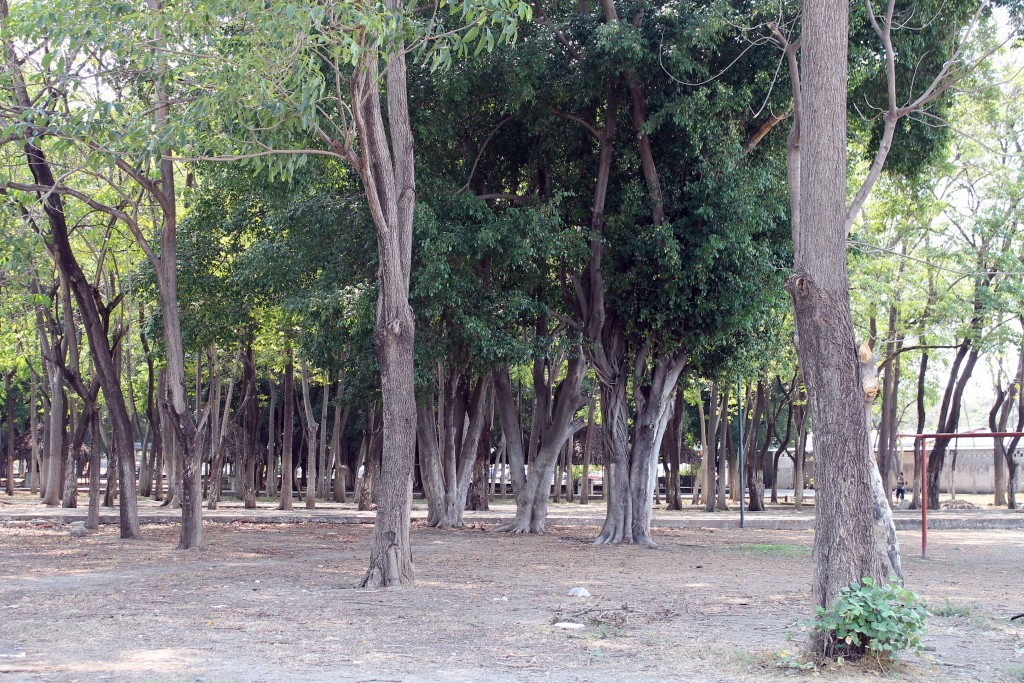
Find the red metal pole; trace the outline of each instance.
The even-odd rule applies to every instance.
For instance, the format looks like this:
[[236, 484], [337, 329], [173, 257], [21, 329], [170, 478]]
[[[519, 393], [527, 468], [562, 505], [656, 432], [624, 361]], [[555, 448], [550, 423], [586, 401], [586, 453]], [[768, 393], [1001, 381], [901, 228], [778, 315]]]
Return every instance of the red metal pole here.
[[921, 474], [922, 478], [921, 485], [921, 496], [922, 500], [921, 511], [922, 556], [922, 560], [927, 558], [927, 511], [928, 507], [927, 484], [927, 451], [924, 437], [918, 439], [920, 445], [921, 453]]

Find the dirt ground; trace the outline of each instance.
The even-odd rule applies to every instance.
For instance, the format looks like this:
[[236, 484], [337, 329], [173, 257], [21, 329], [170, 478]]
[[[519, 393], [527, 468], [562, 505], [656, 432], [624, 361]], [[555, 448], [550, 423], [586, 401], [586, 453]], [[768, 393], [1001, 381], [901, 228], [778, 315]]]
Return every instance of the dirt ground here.
[[[1024, 681], [1024, 624], [1007, 618], [1024, 610], [1024, 535], [1018, 531], [930, 532], [930, 560], [915, 557], [921, 539], [914, 533], [901, 533], [908, 584], [940, 613], [929, 618], [928, 656], [886, 673], [860, 665], [813, 673], [786, 670], [773, 663], [773, 654], [800, 647], [786, 639], [809, 614], [810, 532], [686, 529], [657, 532], [658, 549], [591, 546], [596, 528], [554, 528], [544, 537], [510, 537], [476, 529], [445, 531], [413, 528], [417, 585], [410, 589], [370, 592], [352, 589], [366, 567], [370, 526], [337, 524], [255, 525], [207, 523], [208, 548], [193, 553], [175, 550], [177, 530], [169, 525], [146, 526], [143, 541], [121, 542], [112, 526], [82, 539], [72, 538], [66, 528], [11, 523], [0, 528], [0, 651], [24, 651], [25, 658], [0, 658], [0, 681], [318, 682], [497, 681], [770, 681], [783, 680]], [[566, 596], [577, 585], [590, 591], [589, 599]], [[577, 622], [585, 627], [568, 631], [556, 622]]]

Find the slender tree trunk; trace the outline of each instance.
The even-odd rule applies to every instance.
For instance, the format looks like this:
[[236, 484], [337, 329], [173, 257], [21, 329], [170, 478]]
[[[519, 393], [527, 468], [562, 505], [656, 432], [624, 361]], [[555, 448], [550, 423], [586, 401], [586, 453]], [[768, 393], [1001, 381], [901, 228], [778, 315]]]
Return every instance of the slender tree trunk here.
[[242, 462], [238, 465], [241, 475], [241, 492], [244, 509], [256, 509], [256, 497], [257, 489], [255, 480], [258, 436], [261, 414], [254, 356], [252, 345], [248, 344], [243, 357], [243, 383], [245, 391], [242, 405], [245, 407], [245, 426], [242, 449]]
[[718, 397], [719, 393], [718, 384], [714, 381], [711, 385], [709, 403], [710, 423], [707, 429], [706, 437], [704, 441], [704, 489], [703, 498], [706, 512], [715, 512], [716, 506], [716, 464], [718, 423], [719, 419]]
[[37, 418], [36, 400], [37, 392], [37, 378], [34, 370], [31, 374], [30, 383], [31, 383], [29, 408], [30, 418], [30, 430], [32, 482], [30, 493], [35, 496], [38, 493], [40, 485], [41, 466], [39, 448], [39, 440]]
[[307, 444], [307, 456], [305, 466], [307, 482], [305, 508], [310, 509], [315, 508], [316, 502], [317, 480], [317, 440], [318, 424], [315, 418], [310, 396], [308, 363], [303, 359], [301, 366], [301, 378], [303, 402], [305, 417]]
[[350, 414], [351, 406], [346, 406], [343, 412], [341, 407], [342, 391], [342, 384], [339, 380], [337, 394], [338, 401], [335, 406], [334, 417], [334, 425], [332, 435], [332, 459], [334, 463], [335, 480], [334, 485], [334, 501], [340, 503], [346, 503], [346, 491], [348, 479], [349, 461], [347, 446], [347, 441], [344, 436]]
[[[277, 436], [280, 432], [280, 427], [277, 418], [277, 408], [276, 403], [278, 392], [272, 376], [269, 381], [270, 391], [270, 398], [266, 473], [266, 496], [272, 500], [277, 494]], [[282, 392], [283, 390], [283, 379], [282, 381]]]
[[589, 478], [589, 473], [592, 454], [593, 442], [593, 435], [596, 429], [596, 425], [594, 419], [596, 397], [592, 391], [588, 404], [587, 425], [587, 432], [584, 444], [580, 499], [580, 504], [585, 505], [589, 503], [589, 499], [591, 495], [591, 488]]
[[[874, 396], [866, 397], [862, 385], [849, 301], [846, 255], [846, 147], [848, 3], [837, 0], [803, 0], [800, 89], [803, 104], [800, 139], [802, 157], [799, 188], [790, 188], [799, 195], [799, 222], [794, 224], [795, 268], [787, 288], [793, 298], [799, 361], [808, 390], [814, 431], [816, 525], [813, 552], [812, 600], [816, 606], [830, 606], [844, 586], [866, 575], [884, 583], [891, 576], [902, 577], [899, 549], [886, 493], [872, 455], [865, 406]], [[823, 654], [831, 649], [833, 633], [817, 637], [810, 647]]]
[[717, 463], [718, 477], [716, 496], [717, 500], [716, 505], [718, 510], [729, 511], [727, 489], [733, 486], [735, 480], [729, 479], [729, 445], [731, 432], [728, 413], [729, 401], [729, 390], [727, 389], [721, 392], [720, 415], [718, 422], [720, 432]]
[[46, 495], [43, 502], [48, 506], [55, 507], [60, 505], [62, 481], [60, 475], [64, 436], [64, 392], [59, 372], [55, 370], [52, 374], [50, 382], [50, 413], [48, 455], [48, 464], [46, 488]]
[[319, 431], [320, 436], [317, 457], [317, 495], [326, 500], [329, 481], [332, 473], [327, 467], [328, 421], [328, 414], [330, 390], [329, 378], [325, 378], [322, 388], [321, 413]]
[[[415, 181], [413, 139], [408, 107], [407, 71], [404, 51], [399, 44], [385, 71], [387, 110], [387, 124], [381, 108], [377, 51], [367, 48], [351, 81], [353, 116], [362, 149], [359, 170], [378, 237], [378, 306], [374, 339], [381, 376], [383, 431], [383, 451], [388, 456], [382, 459], [378, 510], [371, 541], [370, 564], [361, 585], [370, 588], [411, 584], [415, 580], [409, 534], [417, 423], [414, 387], [414, 348], [415, 320], [409, 301]], [[388, 8], [396, 11], [402, 7], [400, 0], [385, 0]]]
[[357, 479], [355, 496], [357, 500], [357, 510], [364, 511], [371, 509], [372, 499], [371, 478], [371, 451], [373, 436], [376, 429], [375, 424], [376, 415], [372, 404], [368, 411], [361, 441], [356, 471], [361, 473]]
[[513, 395], [509, 372], [507, 366], [493, 371], [495, 398], [506, 449], [506, 458], [513, 490], [513, 495], [517, 497], [526, 487], [525, 453], [519, 416]]
[[98, 406], [94, 406], [89, 415], [89, 419], [92, 423], [91, 430], [91, 449], [89, 463], [89, 498], [88, 513], [86, 525], [88, 529], [95, 530], [99, 528], [101, 448], [103, 442], [99, 436], [100, 424], [100, 412]]
[[281, 465], [282, 477], [280, 495], [279, 510], [293, 510], [293, 450], [294, 434], [293, 430], [294, 414], [294, 370], [292, 353], [289, 348], [282, 384], [284, 403], [284, 411], [282, 423], [282, 452]]
[[[12, 381], [14, 374], [14, 370], [5, 373], [5, 383], [7, 418], [7, 435], [8, 437], [6, 457], [6, 492], [8, 496], [14, 496], [14, 446], [15, 442], [14, 421], [14, 406], [12, 388]], [[35, 438], [34, 430], [31, 438]], [[34, 404], [29, 407], [34, 410]]]

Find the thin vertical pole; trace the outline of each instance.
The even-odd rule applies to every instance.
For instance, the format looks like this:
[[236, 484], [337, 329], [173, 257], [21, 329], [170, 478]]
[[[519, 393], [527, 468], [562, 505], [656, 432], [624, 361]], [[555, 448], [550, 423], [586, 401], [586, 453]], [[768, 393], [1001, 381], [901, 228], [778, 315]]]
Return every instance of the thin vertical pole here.
[[743, 445], [743, 424], [744, 418], [743, 409], [742, 378], [738, 375], [737, 382], [738, 391], [737, 398], [739, 409], [739, 431], [738, 446], [739, 468], [739, 480], [740, 528], [744, 528], [745, 524], [745, 514], [744, 497], [745, 475]]

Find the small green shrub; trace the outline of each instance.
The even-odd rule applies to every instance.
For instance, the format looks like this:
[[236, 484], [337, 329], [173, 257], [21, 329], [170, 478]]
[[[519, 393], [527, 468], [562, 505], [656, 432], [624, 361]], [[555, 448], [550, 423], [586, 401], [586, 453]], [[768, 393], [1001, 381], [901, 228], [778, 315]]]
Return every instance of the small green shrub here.
[[833, 658], [856, 659], [868, 655], [880, 659], [896, 660], [905, 649], [919, 656], [923, 650], [921, 639], [925, 629], [926, 607], [917, 595], [901, 586], [894, 576], [889, 583], [880, 585], [868, 576], [843, 588], [837, 600], [827, 609], [818, 606], [812, 631], [827, 638], [829, 643], [825, 654]]

